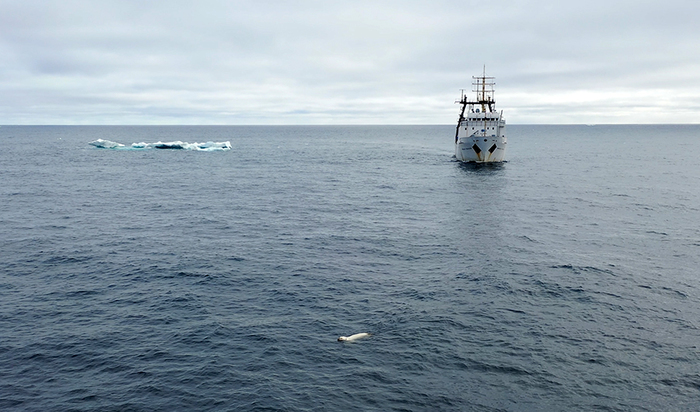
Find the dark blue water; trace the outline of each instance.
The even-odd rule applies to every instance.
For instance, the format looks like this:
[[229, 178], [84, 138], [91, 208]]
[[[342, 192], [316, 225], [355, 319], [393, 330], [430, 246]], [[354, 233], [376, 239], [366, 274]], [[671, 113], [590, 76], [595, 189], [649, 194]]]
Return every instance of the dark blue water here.
[[[2, 127], [0, 138], [0, 409], [11, 411], [255, 411], [395, 410], [516, 411], [564, 410], [643, 411], [696, 411], [700, 398], [700, 133], [700, 126], [509, 126], [508, 164], [475, 168], [452, 160], [453, 126], [287, 127]], [[87, 144], [97, 138], [122, 143], [170, 141], [231, 143], [231, 151], [100, 149]], [[353, 343], [337, 343], [337, 336], [369, 331], [373, 336]]]

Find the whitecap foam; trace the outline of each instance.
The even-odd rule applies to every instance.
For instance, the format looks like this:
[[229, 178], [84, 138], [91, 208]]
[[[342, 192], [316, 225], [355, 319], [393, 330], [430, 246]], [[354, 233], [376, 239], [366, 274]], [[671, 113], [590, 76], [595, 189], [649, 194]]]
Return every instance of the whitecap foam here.
[[111, 149], [132, 149], [136, 150], [149, 149], [193, 150], [198, 151], [220, 151], [231, 150], [232, 147], [230, 141], [220, 142], [216, 142], [210, 141], [201, 143], [197, 142], [192, 143], [179, 141], [164, 142], [160, 141], [153, 143], [148, 143], [144, 142], [134, 143], [129, 146], [108, 140], [98, 139], [89, 143], [89, 144], [98, 148]]

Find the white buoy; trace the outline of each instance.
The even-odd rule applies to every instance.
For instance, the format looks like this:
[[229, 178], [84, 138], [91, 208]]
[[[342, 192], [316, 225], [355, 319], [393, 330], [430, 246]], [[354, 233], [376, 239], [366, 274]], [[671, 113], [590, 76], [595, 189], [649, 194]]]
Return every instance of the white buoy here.
[[342, 336], [338, 338], [338, 341], [343, 342], [349, 342], [364, 338], [371, 336], [369, 333], [358, 333], [350, 336]]

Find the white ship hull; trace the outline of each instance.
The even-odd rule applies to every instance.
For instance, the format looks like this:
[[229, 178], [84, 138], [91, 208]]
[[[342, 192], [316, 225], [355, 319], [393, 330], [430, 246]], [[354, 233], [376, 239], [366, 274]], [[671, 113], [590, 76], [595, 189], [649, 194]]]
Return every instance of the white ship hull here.
[[460, 137], [455, 145], [455, 156], [457, 160], [464, 162], [488, 163], [491, 162], [504, 162], [507, 142], [505, 136], [477, 136], [473, 135], [466, 137]]

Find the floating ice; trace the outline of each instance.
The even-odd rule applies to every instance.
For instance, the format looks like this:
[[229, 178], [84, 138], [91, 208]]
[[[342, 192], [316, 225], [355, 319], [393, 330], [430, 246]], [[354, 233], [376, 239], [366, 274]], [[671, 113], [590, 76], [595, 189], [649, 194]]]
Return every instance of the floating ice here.
[[110, 149], [118, 148], [122, 148], [126, 147], [122, 144], [110, 141], [108, 140], [98, 139], [96, 140], [89, 143], [89, 144], [99, 148], [112, 148]]
[[98, 148], [111, 149], [119, 149], [126, 150], [131, 149], [135, 150], [146, 149], [166, 149], [185, 150], [208, 151], [218, 151], [231, 150], [231, 144], [229, 141], [223, 142], [212, 142], [212, 141], [201, 143], [197, 142], [193, 143], [179, 141], [147, 143], [146, 142], [134, 143], [130, 146], [108, 140], [98, 139], [89, 143], [89, 144]]

